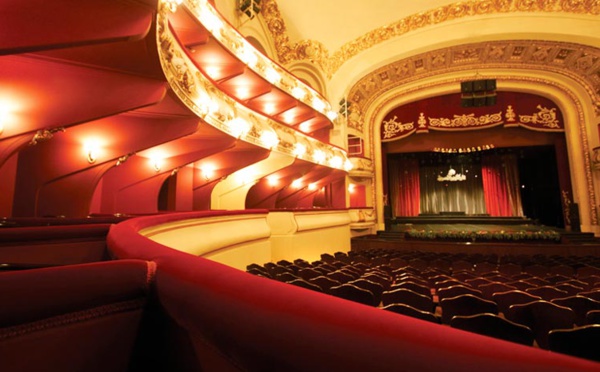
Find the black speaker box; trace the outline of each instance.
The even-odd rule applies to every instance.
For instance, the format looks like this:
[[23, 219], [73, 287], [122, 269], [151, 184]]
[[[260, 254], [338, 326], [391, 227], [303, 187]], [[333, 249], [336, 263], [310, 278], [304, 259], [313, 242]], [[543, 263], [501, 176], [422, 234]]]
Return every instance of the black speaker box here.
[[473, 81], [464, 81], [466, 82], [461, 82], [461, 93], [471, 93], [473, 90]]

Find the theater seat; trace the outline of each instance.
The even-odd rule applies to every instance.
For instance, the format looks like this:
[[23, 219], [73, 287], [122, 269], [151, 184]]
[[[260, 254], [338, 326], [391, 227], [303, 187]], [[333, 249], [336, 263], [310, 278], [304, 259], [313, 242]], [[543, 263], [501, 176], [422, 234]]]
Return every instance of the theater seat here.
[[3, 372], [22, 371], [58, 371], [62, 372], [77, 371], [127, 371], [130, 363], [154, 269], [154, 263], [139, 260], [122, 260], [0, 273], [0, 323], [0, 368]]
[[600, 362], [600, 353], [597, 346], [600, 345], [600, 325], [589, 325], [572, 329], [560, 329], [550, 331], [548, 336], [549, 350], [583, 358], [594, 360]]
[[454, 316], [449, 323], [451, 327], [460, 329], [471, 332], [526, 345], [532, 346], [534, 341], [534, 337], [531, 329], [523, 325], [512, 322], [495, 314], [485, 313], [468, 316]]

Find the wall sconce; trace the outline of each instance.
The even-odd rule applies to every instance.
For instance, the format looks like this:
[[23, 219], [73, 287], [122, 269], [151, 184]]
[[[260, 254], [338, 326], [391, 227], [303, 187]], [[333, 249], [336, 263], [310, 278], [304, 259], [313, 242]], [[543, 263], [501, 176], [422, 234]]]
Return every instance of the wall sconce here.
[[269, 185], [274, 188], [276, 186], [279, 184], [279, 180], [276, 176], [272, 175], [267, 177], [267, 181], [268, 185]]
[[333, 121], [338, 118], [338, 113], [332, 110], [330, 111], [328, 111], [326, 115], [329, 119], [329, 120]]
[[214, 175], [214, 171], [215, 169], [213, 165], [209, 164], [204, 164], [204, 165], [200, 167], [203, 177], [206, 180], [204, 181], [209, 181]]
[[84, 143], [84, 149], [88, 163], [92, 164], [96, 162], [98, 158], [100, 147], [100, 143], [96, 140], [89, 140]]
[[317, 187], [316, 183], [310, 183], [308, 186], [308, 190], [309, 190], [313, 191], [317, 189]]
[[325, 102], [324, 102], [320, 99], [315, 97], [312, 101], [313, 106], [317, 111], [322, 112], [325, 110], [326, 106]]
[[280, 140], [276, 133], [272, 131], [268, 130], [266, 130], [261, 132], [260, 140], [265, 146], [266, 147], [272, 150], [275, 147], [279, 144]]
[[161, 157], [155, 156], [151, 158], [150, 159], [150, 164], [152, 167], [157, 173], [160, 172], [164, 161], [165, 160]]
[[348, 187], [348, 192], [352, 194], [353, 193], [354, 193], [356, 185], [352, 183], [350, 183]]
[[302, 183], [301, 179], [297, 179], [293, 181], [291, 185], [293, 188], [298, 189], [302, 188]]

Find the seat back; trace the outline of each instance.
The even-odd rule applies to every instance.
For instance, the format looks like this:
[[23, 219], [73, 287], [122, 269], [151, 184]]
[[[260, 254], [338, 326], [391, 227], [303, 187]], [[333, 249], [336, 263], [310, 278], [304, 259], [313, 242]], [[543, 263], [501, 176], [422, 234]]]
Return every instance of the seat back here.
[[465, 294], [454, 297], [441, 299], [440, 303], [442, 314], [442, 322], [445, 324], [450, 324], [451, 319], [455, 316], [460, 315], [473, 315], [481, 313], [487, 313], [498, 314], [498, 309], [496, 303], [471, 294]]
[[387, 291], [383, 293], [382, 300], [384, 306], [386, 306], [395, 303], [407, 304], [417, 309], [424, 311], [432, 312], [434, 309], [434, 304], [433, 300], [431, 296], [426, 296], [408, 289], [399, 288], [391, 291]]
[[533, 333], [528, 327], [505, 319], [495, 314], [485, 313], [468, 316], [454, 316], [449, 323], [451, 327], [488, 336], [522, 344], [532, 346], [534, 341]]
[[530, 303], [514, 305], [510, 306], [505, 316], [509, 320], [529, 327], [533, 332], [538, 346], [544, 349], [548, 349], [548, 332], [555, 329], [568, 329], [573, 328], [576, 318], [574, 312], [569, 308], [557, 305], [547, 301], [539, 300]]
[[382, 309], [388, 311], [427, 321], [433, 323], [440, 324], [441, 319], [433, 313], [420, 310], [406, 304], [394, 303], [383, 307]]
[[572, 329], [559, 329], [550, 331], [548, 337], [548, 346], [549, 350], [583, 358], [594, 360], [600, 362], [600, 353], [597, 346], [600, 345], [600, 325], [588, 325]]
[[575, 313], [576, 319], [575, 321], [576, 325], [581, 326], [587, 324], [586, 314], [590, 311], [595, 310], [600, 310], [600, 301], [593, 300], [583, 296], [576, 296], [578, 295], [555, 299], [551, 301], [551, 302], [561, 306], [567, 307], [571, 309]]
[[127, 371], [130, 364], [154, 270], [154, 264], [140, 260], [119, 260], [21, 271], [0, 273], [0, 303], [7, 305], [0, 307], [0, 363], [4, 371]]

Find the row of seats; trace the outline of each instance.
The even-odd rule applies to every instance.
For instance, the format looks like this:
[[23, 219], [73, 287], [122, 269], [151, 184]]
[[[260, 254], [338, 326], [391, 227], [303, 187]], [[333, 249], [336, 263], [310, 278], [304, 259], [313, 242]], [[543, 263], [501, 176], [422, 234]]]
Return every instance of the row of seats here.
[[[415, 259], [409, 259], [406, 266], [396, 268], [393, 259], [381, 260], [375, 255], [360, 255], [338, 252], [334, 255], [323, 254], [320, 261], [309, 263], [300, 259], [290, 262], [285, 260], [260, 266], [255, 264], [248, 266], [249, 272], [333, 295], [386, 310], [453, 327], [484, 334], [511, 341], [550, 349], [550, 331], [570, 329], [583, 328], [589, 333], [587, 329], [600, 327], [597, 317], [600, 312], [600, 276], [595, 275], [594, 267], [582, 266], [569, 272], [563, 269], [559, 272], [527, 270], [514, 263], [505, 264], [520, 269], [502, 273], [497, 270], [499, 265], [483, 261], [484, 265], [473, 264], [469, 267], [443, 268], [435, 266], [409, 265]], [[544, 317], [532, 311], [538, 307], [543, 308]], [[332, 283], [331, 276], [336, 278], [335, 285], [323, 285]], [[540, 264], [531, 264], [537, 270]], [[582, 276], [584, 267], [588, 272]]]

